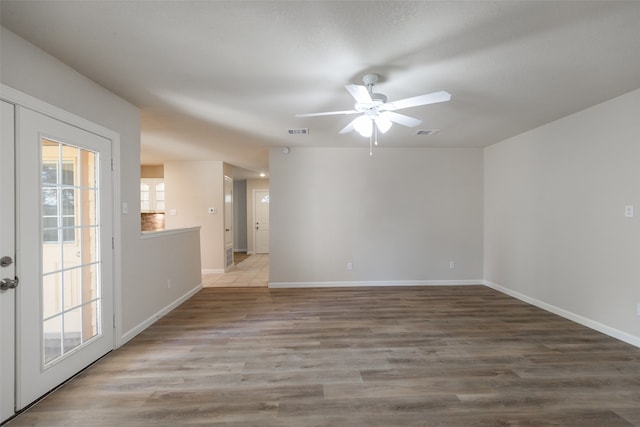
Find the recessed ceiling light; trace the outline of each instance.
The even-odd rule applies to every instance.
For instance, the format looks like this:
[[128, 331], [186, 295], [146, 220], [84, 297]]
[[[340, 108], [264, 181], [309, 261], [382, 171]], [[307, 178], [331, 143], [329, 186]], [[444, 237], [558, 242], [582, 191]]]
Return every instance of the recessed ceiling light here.
[[293, 129], [289, 129], [288, 132], [291, 135], [305, 135], [309, 133], [309, 129], [307, 128], [297, 128]]
[[266, 173], [262, 172], [258, 175], [263, 178], [266, 177]]
[[428, 129], [426, 130], [418, 130], [416, 133], [416, 135], [420, 135], [427, 136], [436, 134], [441, 130], [437, 129]]

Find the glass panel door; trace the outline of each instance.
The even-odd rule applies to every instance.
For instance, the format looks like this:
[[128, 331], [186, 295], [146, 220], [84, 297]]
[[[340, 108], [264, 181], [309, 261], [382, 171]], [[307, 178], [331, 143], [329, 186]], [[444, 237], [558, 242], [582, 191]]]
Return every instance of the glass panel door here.
[[97, 202], [101, 196], [97, 180], [98, 153], [45, 138], [41, 138], [42, 178], [41, 188], [42, 202], [42, 320], [44, 365], [48, 366], [88, 342], [99, 334], [102, 328], [99, 313], [101, 290], [100, 276], [99, 228]]
[[21, 409], [60, 384], [113, 348], [113, 278], [112, 228], [113, 206], [111, 196], [111, 140], [18, 106], [17, 123], [18, 134], [17, 191], [18, 218], [17, 223], [20, 286], [18, 290], [18, 335], [20, 339], [17, 350], [17, 408]]

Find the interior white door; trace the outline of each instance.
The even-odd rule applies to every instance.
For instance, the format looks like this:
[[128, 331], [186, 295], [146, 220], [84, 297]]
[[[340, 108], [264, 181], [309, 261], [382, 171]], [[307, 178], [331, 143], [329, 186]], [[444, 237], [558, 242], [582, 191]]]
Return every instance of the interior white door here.
[[269, 207], [270, 203], [269, 190], [254, 190], [254, 214], [255, 225], [254, 229], [255, 233], [254, 243], [255, 247], [255, 253], [269, 253], [269, 240], [270, 236], [269, 221]]
[[232, 228], [233, 220], [233, 179], [228, 176], [224, 176], [224, 215], [225, 237], [225, 247], [233, 247], [233, 232]]
[[20, 410], [114, 348], [113, 315], [111, 145], [110, 140], [22, 107], [17, 107], [17, 203], [19, 215], [17, 219], [17, 254], [20, 285], [17, 289], [18, 308], [17, 375], [16, 407]]
[[234, 262], [233, 255], [233, 180], [231, 177], [224, 175], [224, 224], [225, 230], [224, 234], [225, 244], [225, 268], [232, 266]]
[[[14, 119], [14, 105], [0, 100], [0, 245], [0, 279], [15, 280], [15, 229], [14, 166], [15, 162], [14, 149], [15, 144]], [[15, 296], [16, 290], [8, 286], [7, 290], [0, 290], [0, 423], [14, 415], [15, 401]]]

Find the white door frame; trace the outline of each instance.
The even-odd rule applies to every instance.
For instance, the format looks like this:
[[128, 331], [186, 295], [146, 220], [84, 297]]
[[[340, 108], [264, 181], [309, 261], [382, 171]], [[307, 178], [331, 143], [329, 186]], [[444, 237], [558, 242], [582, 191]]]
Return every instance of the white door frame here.
[[[15, 128], [15, 105], [3, 101], [1, 104], [2, 112], [0, 116], [2, 121], [0, 129], [2, 133], [0, 137], [2, 154], [0, 158], [0, 218], [0, 256], [11, 256], [14, 262], [10, 265], [0, 268], [0, 278], [14, 278], [16, 274], [15, 265], [16, 252], [15, 247], [15, 170]], [[0, 423], [15, 415], [15, 332], [16, 289], [9, 289], [0, 293]]]
[[[111, 220], [113, 229], [113, 266], [112, 271], [113, 283], [114, 343], [113, 347], [116, 348], [122, 345], [122, 305], [121, 301], [122, 289], [121, 275], [122, 267], [121, 255], [122, 251], [120, 210], [121, 202], [121, 194], [120, 190], [121, 174], [119, 165], [120, 155], [120, 134], [103, 126], [64, 110], [4, 84], [0, 84], [0, 99], [15, 105], [30, 109], [44, 115], [111, 140], [113, 165], [111, 182], [107, 190], [112, 192], [113, 211]], [[15, 365], [12, 370], [15, 372]]]

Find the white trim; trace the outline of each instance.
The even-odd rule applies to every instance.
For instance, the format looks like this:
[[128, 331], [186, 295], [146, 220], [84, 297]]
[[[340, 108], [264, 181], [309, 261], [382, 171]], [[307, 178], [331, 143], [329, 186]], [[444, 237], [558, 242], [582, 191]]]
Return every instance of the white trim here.
[[193, 231], [200, 231], [200, 226], [195, 227], [174, 229], [169, 229], [153, 231], [146, 231], [142, 232], [141, 239], [150, 239], [160, 237], [185, 233]]
[[12, 103], [19, 105], [73, 126], [112, 140], [115, 136], [119, 141], [120, 135], [116, 132], [75, 114], [69, 112], [39, 99], [4, 84], [0, 84], [0, 98]]
[[483, 283], [488, 287], [505, 294], [520, 300], [567, 319], [570, 320], [614, 338], [640, 348], [640, 337], [635, 336], [603, 324], [594, 320], [582, 316], [561, 308], [536, 299], [484, 279]]
[[139, 324], [122, 335], [120, 346], [124, 344], [149, 327], [158, 320], [163, 317], [202, 289], [202, 284], [200, 284], [176, 300], [160, 310]]
[[310, 288], [333, 287], [372, 287], [389, 286], [393, 287], [412, 286], [454, 286], [483, 285], [483, 280], [401, 280], [397, 281], [343, 281], [321, 282], [268, 282], [268, 288]]
[[225, 269], [202, 269], [201, 272], [203, 275], [206, 274], [221, 274], [225, 273]]

